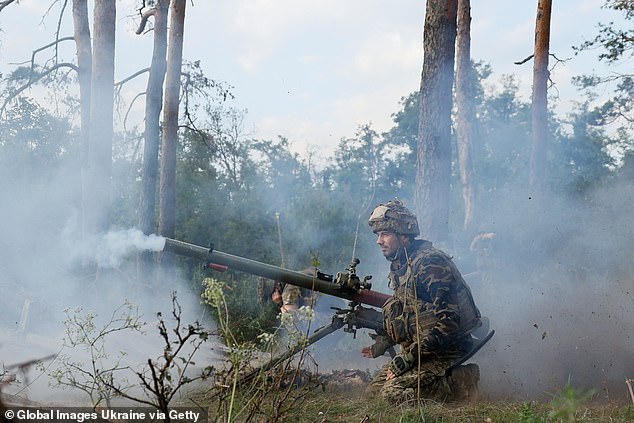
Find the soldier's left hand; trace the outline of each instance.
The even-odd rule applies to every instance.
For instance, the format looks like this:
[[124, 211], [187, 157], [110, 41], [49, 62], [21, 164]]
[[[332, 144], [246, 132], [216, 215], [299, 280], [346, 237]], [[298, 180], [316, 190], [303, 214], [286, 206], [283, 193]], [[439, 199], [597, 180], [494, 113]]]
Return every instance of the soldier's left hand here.
[[281, 306], [283, 302], [281, 292], [277, 289], [275, 289], [271, 295], [271, 298], [273, 302]]

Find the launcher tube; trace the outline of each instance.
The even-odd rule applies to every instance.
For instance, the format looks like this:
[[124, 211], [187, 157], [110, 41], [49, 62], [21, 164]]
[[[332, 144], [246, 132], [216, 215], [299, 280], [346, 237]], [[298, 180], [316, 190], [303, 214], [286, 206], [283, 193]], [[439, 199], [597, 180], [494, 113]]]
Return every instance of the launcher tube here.
[[287, 269], [226, 253], [217, 250], [168, 238], [167, 237], [163, 251], [169, 252], [179, 255], [193, 258], [210, 263], [226, 266], [231, 269], [259, 276], [311, 290], [360, 303], [377, 307], [382, 307], [386, 300], [390, 298], [389, 295], [365, 289], [357, 291], [345, 288], [333, 282], [323, 275], [313, 276], [296, 271]]

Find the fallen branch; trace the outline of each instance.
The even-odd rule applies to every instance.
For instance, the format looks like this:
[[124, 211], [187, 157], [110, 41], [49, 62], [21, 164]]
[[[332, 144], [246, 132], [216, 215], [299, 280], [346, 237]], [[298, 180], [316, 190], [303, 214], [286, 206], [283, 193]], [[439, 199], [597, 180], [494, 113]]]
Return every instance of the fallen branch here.
[[632, 382], [634, 382], [634, 380], [632, 379], [626, 379], [626, 385], [627, 385], [631, 400], [634, 405], [634, 391], [632, 386]]

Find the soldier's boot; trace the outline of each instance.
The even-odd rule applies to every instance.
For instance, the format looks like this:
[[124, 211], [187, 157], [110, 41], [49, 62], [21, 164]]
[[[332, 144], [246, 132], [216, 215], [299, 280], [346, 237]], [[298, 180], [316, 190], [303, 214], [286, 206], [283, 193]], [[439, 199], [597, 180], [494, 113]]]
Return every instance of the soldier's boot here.
[[452, 392], [452, 400], [459, 402], [467, 402], [476, 401], [478, 394], [478, 384], [480, 377], [479, 368], [477, 364], [471, 363], [472, 364], [458, 366], [452, 369], [451, 370], [448, 376], [448, 382]]

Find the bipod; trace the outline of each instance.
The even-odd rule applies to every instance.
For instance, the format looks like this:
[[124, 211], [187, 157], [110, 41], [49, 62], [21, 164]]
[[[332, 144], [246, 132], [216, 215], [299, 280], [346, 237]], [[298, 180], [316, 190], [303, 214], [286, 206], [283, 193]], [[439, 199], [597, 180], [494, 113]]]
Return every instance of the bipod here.
[[269, 361], [250, 372], [241, 378], [239, 380], [243, 383], [248, 382], [261, 373], [265, 372], [276, 366], [283, 361], [293, 356], [302, 350], [306, 348], [330, 334], [342, 328], [345, 324], [345, 317], [340, 314], [342, 313], [336, 313], [332, 318], [330, 324], [323, 326], [315, 331], [314, 333], [303, 342], [297, 344], [278, 356], [274, 357]]

